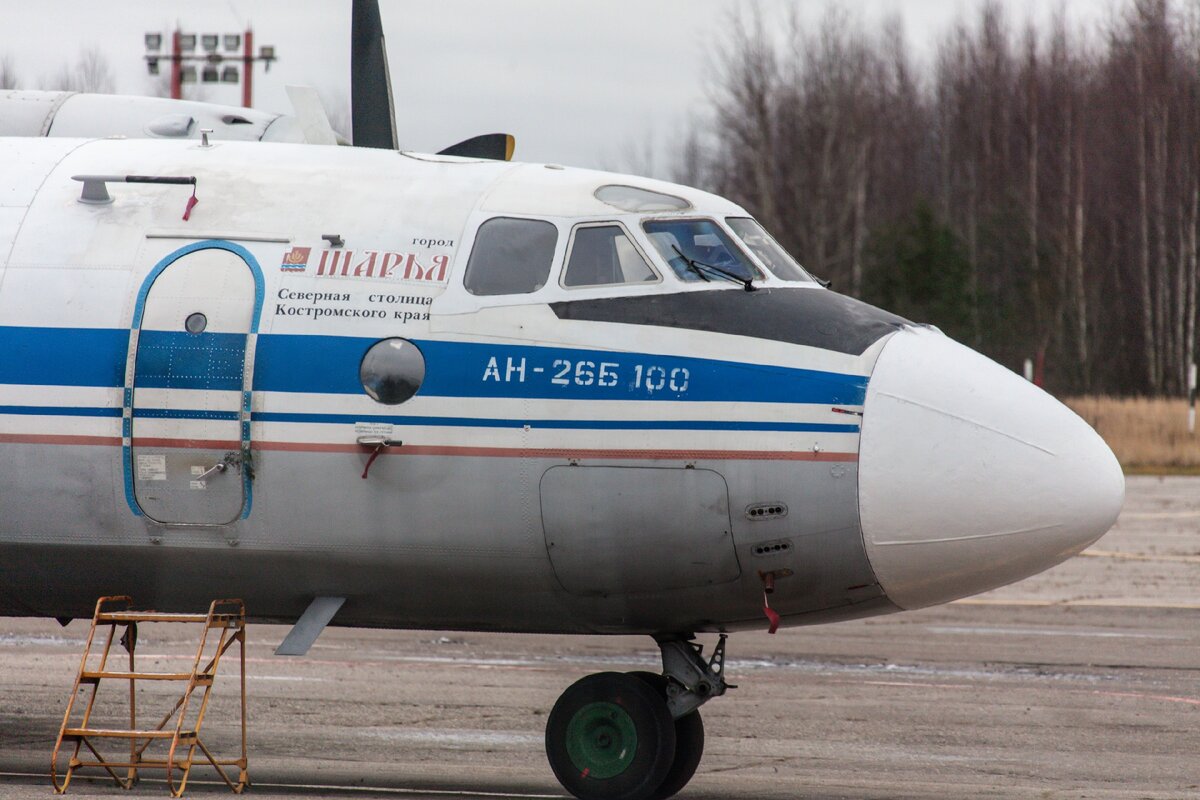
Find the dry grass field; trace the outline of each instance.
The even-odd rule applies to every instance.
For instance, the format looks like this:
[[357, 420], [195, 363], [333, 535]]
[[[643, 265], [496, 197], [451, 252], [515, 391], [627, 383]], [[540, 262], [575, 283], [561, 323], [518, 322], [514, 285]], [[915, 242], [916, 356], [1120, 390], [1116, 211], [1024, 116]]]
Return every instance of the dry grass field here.
[[1063, 398], [1065, 403], [1097, 430], [1112, 448], [1127, 473], [1200, 473], [1200, 432], [1190, 435], [1187, 430], [1187, 402], [1179, 398], [1125, 398], [1098, 396]]

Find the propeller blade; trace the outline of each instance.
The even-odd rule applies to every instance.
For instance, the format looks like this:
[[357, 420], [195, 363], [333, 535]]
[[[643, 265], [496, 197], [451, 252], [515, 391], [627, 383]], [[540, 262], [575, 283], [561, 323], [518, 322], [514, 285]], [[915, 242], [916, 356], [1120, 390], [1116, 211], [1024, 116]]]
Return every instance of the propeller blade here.
[[440, 151], [436, 154], [464, 157], [511, 161], [515, 147], [515, 139], [512, 135], [499, 133], [476, 136], [455, 144]]
[[351, 74], [352, 138], [355, 146], [398, 150], [393, 101], [378, 0], [353, 0], [352, 17], [352, 57]]

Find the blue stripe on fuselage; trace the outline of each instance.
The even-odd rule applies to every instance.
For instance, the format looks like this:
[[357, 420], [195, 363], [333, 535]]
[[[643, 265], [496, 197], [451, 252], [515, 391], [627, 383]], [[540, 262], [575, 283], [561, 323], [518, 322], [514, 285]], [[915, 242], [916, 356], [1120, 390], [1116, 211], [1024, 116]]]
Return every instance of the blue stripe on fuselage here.
[[[444, 427], [579, 430], [645, 430], [844, 433], [859, 433], [858, 424], [847, 424], [704, 420], [605, 420], [583, 419], [525, 419], [313, 413], [279, 412], [253, 412], [252, 419], [257, 422], [352, 425], [357, 423], [376, 422], [409, 427]], [[9, 414], [31, 416], [122, 417], [121, 408], [90, 407], [0, 406], [0, 415]], [[238, 420], [237, 412], [215, 411], [200, 409], [133, 409], [132, 417], [153, 419]]]
[[0, 384], [15, 384], [116, 387], [123, 386], [130, 331], [123, 329], [79, 329], [0, 326]]
[[138, 388], [170, 388], [240, 391], [243, 387], [243, 374], [246, 340], [245, 334], [204, 332], [199, 334], [148, 330], [144, 330], [139, 334], [135, 383]]
[[[862, 405], [868, 377], [827, 372], [706, 359], [552, 347], [415, 340], [426, 360], [426, 373], [419, 396], [583, 400], [649, 400], [806, 403]], [[266, 391], [356, 394], [363, 392], [358, 372], [362, 357], [376, 339], [321, 336], [259, 335], [253, 388]]]
[[[426, 376], [418, 395], [444, 397], [540, 399], [711, 401], [861, 405], [865, 400], [866, 376], [699, 358], [552, 347], [416, 340], [426, 360]], [[41, 385], [123, 387], [129, 332], [117, 329], [73, 329], [0, 326], [0, 383]], [[253, 387], [255, 391], [360, 394], [359, 367], [363, 356], [377, 338], [309, 335], [258, 334]], [[234, 370], [221, 370], [220, 379], [186, 370], [173, 376], [170, 385], [152, 380], [142, 385], [163, 388], [208, 389], [237, 389]], [[187, 333], [143, 331], [140, 337], [156, 343], [159, 353], [170, 354], [172, 337], [188, 337]], [[219, 349], [240, 352], [240, 336], [223, 334], [231, 339], [212, 340]]]
[[43, 416], [101, 417], [118, 418], [122, 417], [122, 409], [118, 407], [45, 406], [34, 406], [0, 405], [0, 415]]

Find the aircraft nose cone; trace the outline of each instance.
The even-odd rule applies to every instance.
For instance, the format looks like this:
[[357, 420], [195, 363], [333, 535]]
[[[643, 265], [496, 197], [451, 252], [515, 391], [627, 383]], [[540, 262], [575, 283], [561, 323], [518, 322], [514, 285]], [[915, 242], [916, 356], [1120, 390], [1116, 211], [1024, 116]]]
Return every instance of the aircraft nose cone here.
[[861, 525], [868, 556], [884, 592], [901, 608], [912, 609], [941, 603], [1010, 583], [1046, 569], [1078, 553], [1102, 536], [1114, 523], [1124, 502], [1124, 476], [1111, 450], [1087, 423], [1045, 392], [1000, 365], [934, 331], [906, 330], [894, 334], [884, 347], [868, 385], [860, 442], [859, 491]]

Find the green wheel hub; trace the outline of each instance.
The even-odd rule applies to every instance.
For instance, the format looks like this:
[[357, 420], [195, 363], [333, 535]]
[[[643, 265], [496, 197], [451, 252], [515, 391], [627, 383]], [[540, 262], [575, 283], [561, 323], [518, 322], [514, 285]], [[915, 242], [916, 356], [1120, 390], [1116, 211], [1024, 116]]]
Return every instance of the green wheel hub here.
[[612, 778], [623, 773], [633, 761], [637, 747], [637, 734], [634, 721], [626, 711], [616, 704], [605, 702], [593, 702], [579, 709], [571, 719], [566, 730], [566, 750], [575, 767], [585, 776], [598, 779]]

